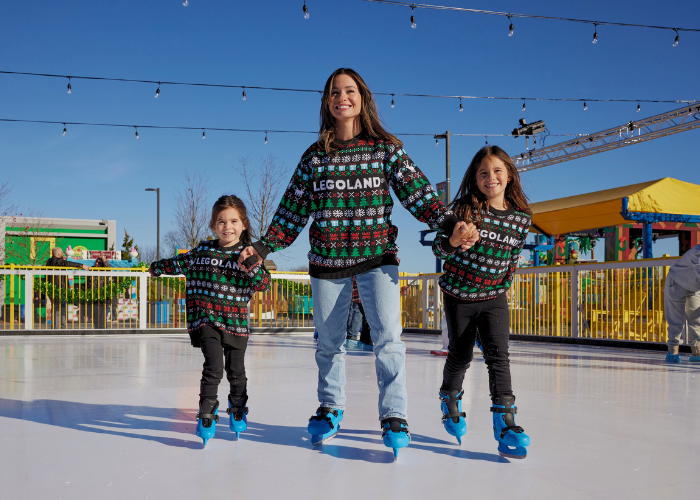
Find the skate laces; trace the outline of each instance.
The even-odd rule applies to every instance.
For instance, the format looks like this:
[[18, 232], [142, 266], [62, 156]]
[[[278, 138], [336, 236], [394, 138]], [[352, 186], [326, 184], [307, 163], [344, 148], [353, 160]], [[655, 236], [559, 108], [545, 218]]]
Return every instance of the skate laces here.
[[315, 421], [325, 421], [330, 425], [331, 430], [335, 428], [335, 426], [332, 420], [328, 415], [330, 412], [334, 417], [338, 418], [338, 411], [335, 409], [327, 407], [318, 407], [316, 415], [311, 416], [308, 422]]

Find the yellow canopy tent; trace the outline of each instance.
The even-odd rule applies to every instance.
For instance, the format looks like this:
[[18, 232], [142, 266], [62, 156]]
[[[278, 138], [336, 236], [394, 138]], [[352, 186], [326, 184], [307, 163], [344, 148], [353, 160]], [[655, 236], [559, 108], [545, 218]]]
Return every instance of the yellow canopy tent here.
[[628, 222], [621, 214], [623, 207], [623, 199], [628, 198], [628, 211], [646, 213], [676, 214], [700, 216], [700, 185], [685, 182], [668, 177], [662, 179], [590, 193], [569, 197], [535, 203], [530, 206], [533, 211], [533, 229], [547, 235], [561, 235], [574, 232], [620, 225]]

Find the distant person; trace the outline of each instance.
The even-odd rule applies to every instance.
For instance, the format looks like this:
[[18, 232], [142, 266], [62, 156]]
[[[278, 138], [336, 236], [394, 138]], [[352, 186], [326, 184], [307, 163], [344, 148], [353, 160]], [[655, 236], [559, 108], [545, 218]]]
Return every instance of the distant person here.
[[[93, 321], [93, 327], [97, 329], [106, 329], [108, 312], [111, 308], [112, 304], [112, 299], [108, 298], [105, 290], [105, 294], [101, 300], [99, 298], [88, 304], [84, 304], [91, 314]], [[111, 277], [105, 273], [98, 273], [94, 276], [88, 277], [87, 286], [87, 290], [100, 297], [102, 289], [105, 289], [111, 284]], [[93, 268], [112, 268], [106, 258], [97, 257], [94, 264]]]
[[460, 442], [467, 429], [464, 412], [462, 412], [463, 380], [473, 358], [473, 349], [478, 334], [483, 347], [482, 352], [488, 369], [490, 394], [492, 406], [494, 437], [497, 441], [499, 455], [514, 458], [525, 458], [530, 440], [521, 427], [515, 424], [515, 397], [512, 390], [508, 345], [510, 331], [507, 293], [513, 281], [519, 258], [531, 224], [532, 214], [521, 186], [519, 175], [509, 155], [498, 146], [484, 146], [473, 157], [451, 206], [459, 220], [452, 233], [439, 231], [432, 246], [435, 256], [445, 260], [444, 273], [438, 280], [444, 295], [444, 305], [449, 337], [449, 347], [439, 394], [445, 429]]
[[[48, 291], [47, 296], [51, 300], [52, 308], [52, 328], [55, 329], [67, 327], [67, 302], [60, 297], [68, 292], [68, 276], [63, 276], [49, 275], [46, 277], [47, 283], [52, 284], [53, 290]], [[52, 257], [47, 260], [45, 264], [46, 267], [66, 267], [82, 269], [86, 271], [89, 270], [89, 266], [66, 260], [62, 249], [55, 246], [52, 250]]]
[[665, 359], [667, 363], [682, 363], [679, 347], [683, 326], [687, 323], [688, 336], [691, 352], [690, 362], [700, 363], [700, 245], [697, 245], [684, 254], [669, 270], [664, 287], [664, 312], [668, 326], [668, 351]]
[[152, 276], [166, 275], [184, 275], [186, 279], [186, 290], [187, 326], [193, 347], [201, 348], [204, 359], [200, 389], [199, 411], [197, 418], [196, 435], [203, 439], [204, 447], [214, 435], [218, 418], [218, 388], [225, 369], [230, 386], [227, 411], [230, 415], [229, 427], [238, 436], [247, 429], [247, 382], [244, 359], [249, 337], [248, 319], [248, 303], [255, 291], [265, 291], [270, 287], [271, 279], [262, 259], [257, 259], [247, 272], [241, 269], [237, 263], [241, 251], [250, 244], [249, 221], [245, 205], [237, 196], [228, 195], [218, 198], [213, 207], [209, 228], [216, 233], [219, 239], [203, 241], [195, 248], [184, 254], [152, 263], [149, 270]]

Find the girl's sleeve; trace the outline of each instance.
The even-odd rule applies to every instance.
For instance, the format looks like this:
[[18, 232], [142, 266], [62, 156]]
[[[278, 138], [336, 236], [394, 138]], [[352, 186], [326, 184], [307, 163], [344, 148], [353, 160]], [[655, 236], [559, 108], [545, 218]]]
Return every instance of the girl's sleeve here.
[[447, 209], [442, 202], [426, 177], [402, 148], [396, 148], [392, 147], [389, 151], [390, 156], [387, 165], [389, 182], [402, 205], [418, 220], [426, 223], [433, 229], [440, 229], [445, 233], [451, 235], [457, 220], [453, 212]]
[[269, 253], [281, 250], [291, 245], [303, 230], [307, 223], [310, 215], [309, 208], [311, 196], [310, 182], [311, 178], [310, 170], [300, 162], [295, 171], [283, 196], [279, 206], [264, 236], [252, 246], [265, 259]]
[[184, 254], [180, 254], [168, 259], [162, 259], [151, 264], [150, 269], [154, 276], [160, 276], [161, 274], [172, 275], [183, 275], [187, 276], [189, 263], [193, 250]]
[[511, 256], [511, 260], [507, 271], [503, 279], [503, 283], [507, 288], [511, 285], [517, 268], [518, 260], [526, 240], [532, 221], [531, 217], [529, 217], [522, 228], [521, 237], [517, 246], [512, 249]]
[[254, 289], [255, 291], [262, 292], [267, 291], [270, 287], [271, 281], [271, 277], [269, 273], [262, 263], [256, 263], [247, 274], [250, 284]]
[[449, 241], [450, 235], [445, 233], [444, 231], [440, 230], [436, 235], [433, 241], [432, 248], [433, 253], [437, 258], [445, 260], [451, 256], [457, 251], [459, 247], [452, 247]]

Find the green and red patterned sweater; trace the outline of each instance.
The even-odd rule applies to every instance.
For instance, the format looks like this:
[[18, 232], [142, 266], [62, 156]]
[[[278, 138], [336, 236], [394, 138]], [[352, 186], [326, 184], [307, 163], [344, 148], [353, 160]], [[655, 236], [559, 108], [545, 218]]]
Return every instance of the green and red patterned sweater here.
[[404, 150], [387, 141], [369, 139], [364, 133], [351, 140], [341, 144], [341, 148], [333, 155], [326, 154], [317, 144], [313, 144], [303, 155], [282, 198], [280, 205], [265, 235], [253, 246], [263, 256], [290, 246], [302, 231], [309, 219], [313, 218], [309, 233], [311, 249], [308, 255], [310, 263], [310, 275], [317, 278], [340, 278], [353, 276], [383, 265], [398, 265], [396, 240], [398, 228], [392, 224], [393, 201], [389, 189], [390, 185], [403, 207], [417, 219], [435, 229], [442, 227], [451, 232], [457, 218], [447, 210], [424, 175], [413, 163]]
[[511, 207], [505, 210], [490, 209], [482, 214], [481, 219], [477, 226], [480, 234], [480, 240], [470, 249], [465, 252], [450, 245], [449, 240], [451, 233], [440, 231], [433, 242], [433, 252], [437, 257], [445, 260], [444, 273], [439, 280], [439, 284], [444, 292], [460, 300], [477, 301], [492, 299], [509, 290], [531, 222], [531, 216], [517, 209]]
[[217, 240], [201, 241], [197, 247], [184, 254], [155, 262], [149, 267], [154, 275], [184, 275], [186, 279], [187, 330], [192, 334], [204, 324], [214, 327], [223, 334], [228, 333], [235, 336], [248, 337], [248, 303], [255, 291], [266, 291], [270, 285], [270, 274], [262, 264], [255, 264], [248, 273], [241, 269], [237, 263], [240, 252], [248, 245], [240, 243], [231, 247], [220, 247]]

